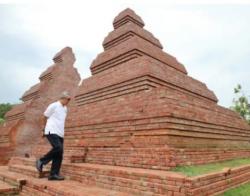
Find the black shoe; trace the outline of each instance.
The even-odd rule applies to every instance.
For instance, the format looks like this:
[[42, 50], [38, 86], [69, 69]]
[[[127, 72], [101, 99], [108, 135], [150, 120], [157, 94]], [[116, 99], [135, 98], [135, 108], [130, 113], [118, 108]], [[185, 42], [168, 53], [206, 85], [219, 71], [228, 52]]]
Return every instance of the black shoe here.
[[53, 175], [52, 175], [48, 177], [48, 180], [62, 180], [66, 179], [62, 176], [56, 175], [57, 174]]
[[39, 172], [42, 172], [43, 168], [43, 164], [39, 158], [36, 162], [36, 167]]

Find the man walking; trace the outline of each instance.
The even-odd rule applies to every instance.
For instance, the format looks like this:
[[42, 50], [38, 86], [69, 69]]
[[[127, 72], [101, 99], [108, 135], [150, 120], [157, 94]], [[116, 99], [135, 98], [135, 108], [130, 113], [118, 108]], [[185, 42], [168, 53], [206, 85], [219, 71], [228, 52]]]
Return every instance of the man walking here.
[[60, 170], [62, 161], [63, 159], [63, 153], [64, 129], [65, 121], [67, 113], [67, 107], [66, 107], [70, 100], [70, 96], [68, 92], [64, 91], [61, 95], [60, 99], [54, 103], [50, 104], [44, 113], [44, 123], [45, 127], [44, 130], [44, 134], [50, 143], [52, 147], [52, 149], [45, 155], [41, 158], [36, 161], [36, 167], [39, 172], [42, 172], [43, 166], [52, 161], [52, 164], [50, 174], [48, 180], [64, 180], [64, 177], [59, 175]]

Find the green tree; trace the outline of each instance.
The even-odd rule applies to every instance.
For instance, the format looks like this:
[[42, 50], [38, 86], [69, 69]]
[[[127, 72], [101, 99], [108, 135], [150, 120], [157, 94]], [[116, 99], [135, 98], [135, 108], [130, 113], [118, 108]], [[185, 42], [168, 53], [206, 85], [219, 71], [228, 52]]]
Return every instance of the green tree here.
[[4, 121], [4, 116], [12, 107], [13, 106], [9, 103], [3, 103], [1, 104], [0, 105], [0, 123], [3, 123]]
[[234, 89], [234, 93], [236, 97], [233, 100], [233, 104], [230, 108], [240, 114], [241, 117], [248, 121], [249, 125], [250, 123], [250, 106], [248, 98], [243, 91], [241, 86], [239, 83]]

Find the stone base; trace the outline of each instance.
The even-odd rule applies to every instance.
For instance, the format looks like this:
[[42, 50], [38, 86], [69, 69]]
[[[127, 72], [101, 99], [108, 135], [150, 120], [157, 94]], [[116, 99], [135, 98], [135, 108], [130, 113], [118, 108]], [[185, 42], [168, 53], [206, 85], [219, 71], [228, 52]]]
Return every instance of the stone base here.
[[[216, 195], [234, 187], [241, 185], [250, 181], [250, 165], [247, 165], [236, 168], [226, 168], [222, 171], [193, 177], [188, 177], [184, 175], [174, 172], [156, 170], [103, 165], [84, 163], [65, 163], [62, 167], [62, 174], [66, 176], [66, 181], [49, 181], [45, 178], [36, 178], [32, 175], [28, 174], [25, 170], [13, 171], [9, 171], [8, 167], [4, 166], [0, 166], [0, 194], [3, 194], [7, 191], [3, 187], [10, 185], [8, 190], [18, 190], [20, 195], [40, 195], [44, 196], [51, 195], [60, 195], [91, 196], [108, 195], [123, 196], [138, 195], [145, 196], [153, 195], [158, 196], [162, 195], [179, 196], [189, 196], [193, 195], [197, 196], [210, 195]], [[32, 167], [35, 159], [20, 158], [16, 157], [11, 159], [9, 167], [12, 167], [18, 163], [23, 167]], [[1, 190], [1, 184], [3, 185]]]

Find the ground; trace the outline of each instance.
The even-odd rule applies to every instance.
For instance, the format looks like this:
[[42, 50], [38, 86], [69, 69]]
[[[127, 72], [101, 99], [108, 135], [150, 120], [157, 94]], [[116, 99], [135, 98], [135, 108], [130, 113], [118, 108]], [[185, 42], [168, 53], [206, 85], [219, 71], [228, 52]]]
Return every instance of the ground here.
[[250, 183], [248, 183], [246, 184], [241, 186], [233, 189], [229, 190], [219, 196], [246, 196], [250, 195]]

